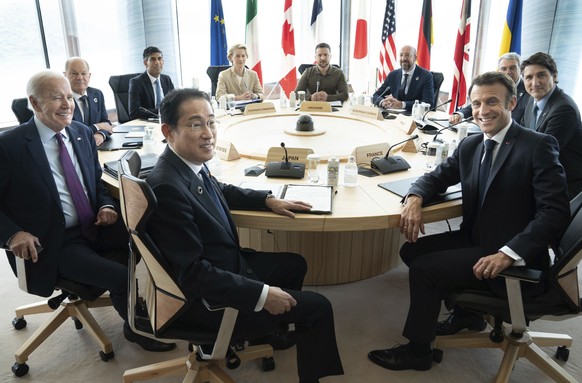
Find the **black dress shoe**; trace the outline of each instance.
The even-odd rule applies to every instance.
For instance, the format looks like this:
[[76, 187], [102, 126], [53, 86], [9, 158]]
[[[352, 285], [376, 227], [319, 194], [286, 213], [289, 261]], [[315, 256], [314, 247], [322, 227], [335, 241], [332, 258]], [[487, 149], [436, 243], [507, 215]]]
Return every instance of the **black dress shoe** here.
[[124, 337], [129, 341], [137, 344], [147, 351], [158, 352], [163, 352], [172, 350], [176, 347], [176, 343], [166, 343], [155, 340], [138, 334], [132, 331], [128, 324], [124, 323], [123, 331], [124, 333]]
[[440, 336], [457, 334], [460, 331], [465, 329], [473, 331], [480, 331], [484, 330], [487, 325], [486, 321], [480, 316], [471, 314], [462, 317], [456, 316], [453, 311], [446, 320], [439, 322], [436, 327], [436, 334]]
[[295, 331], [289, 331], [285, 332], [278, 332], [258, 338], [249, 341], [249, 345], [270, 344], [274, 350], [285, 350], [293, 347], [296, 343], [295, 335]]
[[426, 355], [420, 356], [415, 355], [412, 353], [407, 345], [399, 345], [389, 349], [376, 350], [369, 352], [368, 357], [372, 362], [387, 369], [394, 370], [410, 370], [425, 371], [430, 369], [432, 365], [433, 357], [432, 351]]

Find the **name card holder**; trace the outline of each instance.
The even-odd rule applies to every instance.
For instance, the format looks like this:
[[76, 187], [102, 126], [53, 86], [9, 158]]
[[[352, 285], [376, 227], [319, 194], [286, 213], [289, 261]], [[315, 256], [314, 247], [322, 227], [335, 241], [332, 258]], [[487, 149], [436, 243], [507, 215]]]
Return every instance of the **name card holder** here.
[[421, 146], [420, 137], [414, 140], [408, 141], [407, 141], [402, 149], [403, 152], [408, 152], [417, 153], [420, 149]]
[[218, 139], [214, 149], [221, 160], [229, 161], [238, 159], [241, 157], [235, 147], [231, 142]]
[[[312, 149], [304, 148], [296, 148], [286, 147], [288, 156], [288, 162], [299, 162], [307, 165], [307, 155], [315, 153]], [[264, 163], [285, 161], [285, 151], [283, 147], [278, 146], [269, 148], [265, 162]]]
[[384, 157], [389, 146], [388, 143], [378, 143], [364, 146], [356, 147], [352, 153], [355, 157], [356, 163], [360, 165], [364, 164], [371, 165], [371, 160], [375, 157]]
[[363, 117], [375, 119], [379, 120], [383, 120], [383, 117], [381, 112], [378, 108], [371, 106], [355, 105], [352, 110], [351, 114]]
[[395, 120], [394, 119], [395, 122], [399, 127], [401, 129], [408, 135], [411, 135], [417, 127], [415, 122], [413, 118], [409, 116], [406, 116], [402, 114], [398, 114]]
[[246, 105], [243, 114], [244, 116], [249, 115], [258, 114], [275, 113], [276, 111], [274, 104], [271, 102], [263, 102], [261, 103], [254, 103]]
[[300, 107], [300, 111], [305, 112], [332, 112], [332, 108], [330, 103], [329, 102], [319, 101], [303, 101]]

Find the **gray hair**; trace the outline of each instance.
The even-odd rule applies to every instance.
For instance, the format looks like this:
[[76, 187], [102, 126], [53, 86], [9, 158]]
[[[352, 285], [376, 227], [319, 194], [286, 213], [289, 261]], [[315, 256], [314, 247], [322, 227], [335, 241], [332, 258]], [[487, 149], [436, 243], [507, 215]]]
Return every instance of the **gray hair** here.
[[517, 61], [518, 67], [518, 69], [521, 65], [521, 59], [520, 55], [514, 52], [508, 52], [510, 53], [506, 53], [499, 57], [497, 65], [499, 69], [499, 66], [502, 60], [513, 60]]
[[83, 62], [84, 62], [85, 65], [87, 69], [87, 71], [90, 71], [90, 67], [87, 61], [84, 59], [80, 57], [74, 56], [75, 57], [71, 57], [65, 61], [65, 72], [68, 72], [70, 66], [72, 62], [79, 60]]
[[[47, 69], [48, 70], [43, 70], [33, 75], [28, 81], [26, 90], [28, 98], [33, 97], [37, 99], [43, 96], [44, 87], [47, 81], [53, 79], [66, 79], [62, 73]], [[28, 109], [33, 110], [29, 99], [28, 104]]]

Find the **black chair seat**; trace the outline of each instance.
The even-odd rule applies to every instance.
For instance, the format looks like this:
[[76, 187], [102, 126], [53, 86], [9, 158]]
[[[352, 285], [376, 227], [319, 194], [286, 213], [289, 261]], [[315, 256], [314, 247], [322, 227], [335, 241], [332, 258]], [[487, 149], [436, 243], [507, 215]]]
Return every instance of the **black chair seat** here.
[[90, 301], [94, 301], [106, 292], [106, 289], [96, 287], [82, 284], [68, 280], [59, 278], [56, 283], [56, 288], [64, 292], [74, 295], [83, 300]]

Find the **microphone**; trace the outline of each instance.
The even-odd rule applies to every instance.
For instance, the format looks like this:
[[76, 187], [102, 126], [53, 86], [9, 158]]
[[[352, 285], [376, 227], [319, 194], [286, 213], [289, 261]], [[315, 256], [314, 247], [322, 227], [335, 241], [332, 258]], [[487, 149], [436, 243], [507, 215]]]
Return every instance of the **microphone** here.
[[380, 106], [381, 100], [382, 102], [382, 97], [388, 92], [389, 92], [391, 88], [389, 87], [391, 86], [387, 86], [386, 88], [378, 97], [379, 100], [377, 105]]
[[443, 103], [432, 108], [431, 108], [426, 112], [425, 113], [422, 118], [422, 121], [424, 121], [428, 113], [432, 111], [436, 111], [439, 107], [446, 105], [452, 102], [454, 100], [450, 99], [449, 100]]
[[152, 116], [159, 122], [160, 118], [161, 117], [157, 114], [141, 106], [140, 105], [139, 110]]
[[431, 135], [436, 133], [439, 129], [439, 127], [427, 122], [425, 122], [425, 118], [428, 113], [435, 110], [440, 107], [452, 102], [452, 99], [449, 99], [449, 100], [441, 104], [429, 109], [428, 111], [424, 113], [424, 114], [421, 121], [416, 122], [417, 124], [418, 129], [422, 131], [423, 133]]
[[287, 149], [283, 141], [280, 145], [281, 145], [285, 153], [284, 161], [279, 161], [267, 162], [266, 167], [265, 176], [273, 178], [295, 178], [299, 179], [304, 178], [305, 170], [305, 164], [300, 162], [289, 162], [289, 158]]
[[316, 92], [314, 93], [317, 93], [319, 89], [320, 81], [317, 81], [316, 84]]
[[397, 143], [389, 147], [385, 156], [383, 157], [376, 157], [371, 160], [371, 167], [379, 171], [380, 173], [385, 174], [408, 169], [411, 167], [406, 160], [399, 156], [389, 156], [391, 150], [395, 147], [409, 141], [419, 138], [419, 135], [414, 135], [403, 141]]
[[433, 141], [437, 142], [442, 142], [442, 140], [437, 140], [437, 136], [443, 131], [447, 129], [450, 129], [454, 127], [459, 124], [466, 122], [469, 122], [473, 120], [473, 116], [471, 116], [469, 117], [464, 119], [459, 122], [442, 128], [436, 131], [436, 132], [434, 136]]

